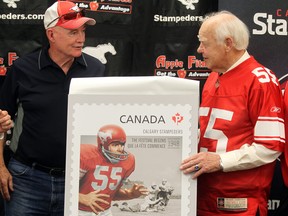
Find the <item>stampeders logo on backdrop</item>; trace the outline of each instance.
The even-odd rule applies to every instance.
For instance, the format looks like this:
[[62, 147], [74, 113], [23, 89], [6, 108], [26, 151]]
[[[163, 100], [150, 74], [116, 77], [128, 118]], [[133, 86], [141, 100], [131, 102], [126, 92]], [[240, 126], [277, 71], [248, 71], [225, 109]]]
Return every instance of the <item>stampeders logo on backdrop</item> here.
[[159, 23], [175, 23], [188, 22], [186, 23], [193, 22], [198, 22], [203, 20], [204, 19], [203, 16], [195, 16], [188, 14], [189, 15], [175, 16], [168, 16], [157, 14], [155, 14], [154, 17], [154, 22]]
[[[200, 1], [198, 0], [177, 0], [183, 5], [179, 7], [183, 7], [183, 6], [187, 9], [187, 13], [183, 15], [182, 14], [178, 15], [170, 15], [158, 14], [154, 14], [154, 22], [157, 23], [165, 23], [169, 24], [170, 23], [172, 24], [197, 22], [201, 21], [204, 19], [203, 16], [187, 14], [188, 13], [192, 11], [190, 10], [194, 11], [196, 9], [195, 4], [196, 4]], [[189, 9], [189, 12], [188, 11]]]
[[109, 53], [116, 56], [117, 52], [114, 46], [109, 42], [109, 43], [104, 44], [100, 44], [95, 47], [89, 46], [84, 47], [82, 51], [85, 53], [90, 55], [98, 59], [102, 64], [106, 64], [107, 63], [106, 54]]
[[157, 76], [167, 76], [183, 78], [196, 79], [205, 79], [209, 76], [210, 72], [206, 67], [205, 62], [196, 58], [196, 56], [188, 56], [187, 59], [187, 65], [185, 69], [184, 63], [185, 62], [178, 59], [171, 60], [167, 60], [167, 59], [166, 55], [161, 55], [157, 57], [155, 64], [156, 68], [154, 71], [154, 75]]
[[287, 36], [288, 34], [288, 28], [287, 21], [288, 13], [288, 9], [284, 10], [285, 9], [278, 9], [273, 13], [275, 14], [271, 14], [263, 12], [256, 13], [253, 18], [254, 24], [258, 27], [253, 28], [252, 33], [254, 35], [265, 35], [265, 34], [281, 36]]
[[10, 7], [14, 8], [17, 8], [17, 3], [15, 2], [20, 2], [20, 0], [3, 0], [4, 3], [7, 3], [7, 7], [12, 8]]
[[195, 10], [195, 5], [193, 5], [199, 2], [199, 0], [177, 0], [180, 2], [185, 6], [186, 6], [186, 9], [189, 10], [190, 9], [191, 10]]

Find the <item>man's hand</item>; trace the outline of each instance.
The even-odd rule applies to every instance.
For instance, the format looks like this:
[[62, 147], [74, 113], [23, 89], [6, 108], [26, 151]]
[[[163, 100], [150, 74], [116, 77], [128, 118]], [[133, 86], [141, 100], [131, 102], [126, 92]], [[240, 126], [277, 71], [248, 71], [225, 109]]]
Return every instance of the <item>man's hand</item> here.
[[94, 191], [87, 194], [79, 194], [79, 203], [80, 203], [86, 206], [91, 208], [94, 213], [97, 214], [101, 211], [102, 211], [106, 210], [99, 205], [101, 203], [109, 205], [109, 202], [102, 198], [109, 198], [110, 196], [106, 194], [99, 194], [100, 190], [96, 190], [98, 191]]
[[13, 186], [12, 177], [10, 173], [7, 169], [5, 165], [1, 164], [3, 165], [0, 165], [0, 190], [2, 195], [5, 200], [9, 201], [10, 199], [10, 191], [13, 191]]
[[148, 189], [143, 185], [135, 184], [130, 188], [128, 189], [124, 189], [120, 188], [117, 192], [114, 197], [114, 200], [128, 200], [140, 197], [142, 195], [147, 196], [149, 193]]
[[140, 197], [140, 196], [145, 195], [145, 196], [149, 194], [149, 190], [143, 185], [135, 184], [128, 190], [128, 193], [131, 198], [132, 199]]
[[184, 174], [193, 173], [193, 179], [194, 179], [200, 176], [201, 174], [215, 172], [221, 170], [220, 163], [220, 157], [219, 155], [215, 153], [205, 152], [201, 152], [199, 153], [189, 157], [188, 158], [183, 160], [180, 167], [180, 170], [182, 170]]
[[6, 132], [8, 130], [13, 127], [13, 121], [11, 120], [11, 116], [9, 115], [7, 111], [3, 110], [0, 110], [0, 133]]

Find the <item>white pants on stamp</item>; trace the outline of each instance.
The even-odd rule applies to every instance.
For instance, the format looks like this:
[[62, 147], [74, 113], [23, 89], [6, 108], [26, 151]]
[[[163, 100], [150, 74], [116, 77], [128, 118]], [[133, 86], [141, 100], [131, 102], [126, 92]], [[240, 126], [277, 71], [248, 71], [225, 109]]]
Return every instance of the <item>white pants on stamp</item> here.
[[97, 214], [93, 213], [95, 212], [90, 212], [78, 210], [78, 216], [113, 216], [111, 211], [112, 210], [108, 209], [107, 210], [100, 212]]

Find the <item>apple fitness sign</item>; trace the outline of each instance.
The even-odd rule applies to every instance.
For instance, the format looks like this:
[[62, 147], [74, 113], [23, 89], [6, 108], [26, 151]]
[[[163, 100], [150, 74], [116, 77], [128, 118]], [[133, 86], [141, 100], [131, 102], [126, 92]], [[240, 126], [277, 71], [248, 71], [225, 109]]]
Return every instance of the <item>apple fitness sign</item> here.
[[[198, 109], [199, 105], [199, 81], [168, 77], [152, 77], [112, 77], [90, 78], [76, 78], [72, 80], [69, 94], [68, 113], [67, 146], [65, 206], [65, 216], [94, 215], [93, 210], [85, 201], [90, 197], [99, 197], [107, 202], [104, 203], [95, 198], [94, 206], [100, 205], [104, 211], [97, 210], [102, 215], [124, 216], [153, 214], [157, 212], [170, 216], [180, 216], [196, 215], [196, 204], [197, 180], [192, 180], [191, 175], [184, 175], [179, 169], [181, 161], [188, 156], [197, 152]], [[147, 196], [143, 195], [127, 199], [119, 199], [119, 191], [134, 189], [141, 184], [150, 192]], [[116, 145], [118, 149], [117, 153], [112, 152]], [[122, 143], [117, 145], [112, 143], [116, 141]]]

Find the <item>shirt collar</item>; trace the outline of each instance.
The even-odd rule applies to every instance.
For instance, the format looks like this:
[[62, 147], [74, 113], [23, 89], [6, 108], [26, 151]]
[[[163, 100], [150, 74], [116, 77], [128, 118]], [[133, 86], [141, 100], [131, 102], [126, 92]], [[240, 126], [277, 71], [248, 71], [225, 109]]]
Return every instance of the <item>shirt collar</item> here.
[[240, 59], [237, 59], [239, 60], [235, 62], [226, 72], [231, 70], [239, 65], [250, 57], [250, 56], [247, 50], [245, 52]]
[[[39, 70], [40, 70], [48, 66], [51, 66], [56, 65], [52, 60], [49, 55], [48, 52], [49, 46], [44, 48], [39, 52], [38, 59], [38, 64]], [[83, 52], [80, 57], [75, 58], [74, 64], [76, 63], [84, 66], [87, 67], [87, 63], [85, 58], [83, 54]]]

